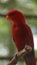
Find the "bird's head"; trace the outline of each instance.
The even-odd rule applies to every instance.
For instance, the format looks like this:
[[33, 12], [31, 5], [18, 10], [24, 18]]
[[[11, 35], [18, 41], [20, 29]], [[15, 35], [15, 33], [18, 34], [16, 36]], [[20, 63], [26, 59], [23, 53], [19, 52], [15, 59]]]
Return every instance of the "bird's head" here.
[[20, 22], [25, 23], [26, 19], [27, 18], [25, 18], [23, 13], [17, 10], [10, 10], [9, 12], [8, 10], [7, 17], [6, 15], [7, 20], [11, 20], [16, 21], [20, 23]]

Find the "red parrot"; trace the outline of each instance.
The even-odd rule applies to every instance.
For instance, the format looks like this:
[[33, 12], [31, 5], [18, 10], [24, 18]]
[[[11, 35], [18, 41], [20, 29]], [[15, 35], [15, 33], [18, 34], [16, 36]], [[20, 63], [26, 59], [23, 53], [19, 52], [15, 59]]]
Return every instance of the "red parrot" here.
[[22, 50], [24, 47], [25, 49], [25, 45], [31, 46], [32, 47], [32, 51], [25, 55], [24, 56], [25, 62], [26, 60], [26, 65], [36, 65], [35, 56], [34, 51], [34, 47], [33, 36], [32, 32], [30, 28], [26, 22], [26, 19], [24, 15], [21, 11], [17, 10], [11, 10], [9, 11], [8, 11], [7, 15], [7, 19], [12, 21], [12, 33], [13, 39], [17, 48], [18, 52]]

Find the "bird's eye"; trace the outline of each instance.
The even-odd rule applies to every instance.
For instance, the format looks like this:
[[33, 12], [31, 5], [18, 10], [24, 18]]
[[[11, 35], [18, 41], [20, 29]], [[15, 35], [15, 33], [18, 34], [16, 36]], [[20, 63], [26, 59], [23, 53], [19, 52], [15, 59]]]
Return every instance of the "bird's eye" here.
[[15, 13], [10, 13], [9, 16], [14, 16]]

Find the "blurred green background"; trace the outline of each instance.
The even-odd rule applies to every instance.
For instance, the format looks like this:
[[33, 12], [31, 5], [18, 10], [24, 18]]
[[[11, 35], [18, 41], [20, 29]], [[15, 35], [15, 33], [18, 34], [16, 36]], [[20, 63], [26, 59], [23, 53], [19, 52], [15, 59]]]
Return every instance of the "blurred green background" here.
[[[0, 0], [0, 14], [6, 14], [8, 10], [15, 9], [21, 10], [25, 15], [30, 16], [35, 16], [35, 18], [33, 17], [30, 18], [26, 18], [27, 23], [28, 23], [32, 30], [33, 34], [34, 42], [34, 46], [35, 56], [37, 59], [37, 0]], [[11, 29], [11, 22], [9, 22], [11, 21], [7, 22], [5, 17], [1, 17], [0, 15], [0, 65], [8, 65], [6, 64], [10, 61], [6, 59], [1, 60], [1, 58], [8, 58], [13, 56], [17, 51], [16, 47], [12, 38]], [[20, 63], [22, 62], [18, 62], [17, 65], [26, 65], [24, 62]], [[36, 60], [36, 65], [37, 65], [37, 61]]]

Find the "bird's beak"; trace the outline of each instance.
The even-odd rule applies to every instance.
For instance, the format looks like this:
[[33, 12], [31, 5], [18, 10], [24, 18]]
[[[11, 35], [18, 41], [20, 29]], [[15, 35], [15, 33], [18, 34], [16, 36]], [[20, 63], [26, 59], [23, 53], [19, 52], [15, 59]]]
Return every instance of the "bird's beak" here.
[[6, 19], [7, 20], [9, 20], [9, 16], [7, 14]]

